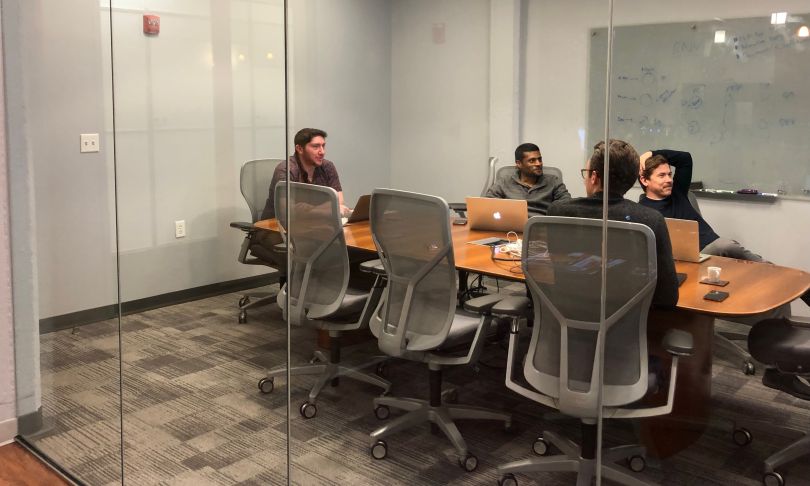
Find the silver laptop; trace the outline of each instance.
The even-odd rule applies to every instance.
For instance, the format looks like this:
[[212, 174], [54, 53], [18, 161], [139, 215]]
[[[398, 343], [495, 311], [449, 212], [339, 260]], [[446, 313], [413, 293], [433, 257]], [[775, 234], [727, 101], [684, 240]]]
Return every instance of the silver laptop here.
[[370, 202], [370, 195], [362, 195], [358, 200], [352, 212], [345, 222], [344, 224], [357, 223], [355, 222], [365, 221], [369, 219]]
[[671, 242], [673, 257], [676, 260], [698, 263], [707, 260], [711, 256], [699, 253], [699, 230], [697, 221], [669, 218], [665, 218]]
[[506, 232], [511, 231], [522, 232], [528, 219], [528, 208], [526, 200], [517, 200], [493, 198], [467, 197], [466, 201], [468, 222], [471, 230], [502, 231]]

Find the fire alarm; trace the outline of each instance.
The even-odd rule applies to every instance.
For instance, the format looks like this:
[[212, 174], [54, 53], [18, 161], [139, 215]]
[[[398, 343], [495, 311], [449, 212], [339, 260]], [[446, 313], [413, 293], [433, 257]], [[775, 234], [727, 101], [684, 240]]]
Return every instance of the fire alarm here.
[[144, 34], [151, 35], [155, 35], [159, 34], [160, 28], [160, 17], [157, 15], [143, 14], [143, 30]]

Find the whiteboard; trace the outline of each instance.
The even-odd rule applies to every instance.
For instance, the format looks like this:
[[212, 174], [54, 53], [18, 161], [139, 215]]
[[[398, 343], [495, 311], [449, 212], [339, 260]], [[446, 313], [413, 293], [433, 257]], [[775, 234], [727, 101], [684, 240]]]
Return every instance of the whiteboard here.
[[[615, 27], [611, 76], [610, 137], [629, 141], [640, 153], [654, 149], [674, 149], [692, 152], [694, 163], [693, 181], [701, 180], [707, 188], [732, 190], [751, 188], [770, 193], [805, 195], [810, 191], [810, 39], [796, 36], [800, 24], [771, 25], [769, 17], [718, 21]], [[607, 28], [591, 30], [588, 139], [595, 142], [604, 138]], [[725, 39], [716, 38], [718, 29], [724, 31]]]

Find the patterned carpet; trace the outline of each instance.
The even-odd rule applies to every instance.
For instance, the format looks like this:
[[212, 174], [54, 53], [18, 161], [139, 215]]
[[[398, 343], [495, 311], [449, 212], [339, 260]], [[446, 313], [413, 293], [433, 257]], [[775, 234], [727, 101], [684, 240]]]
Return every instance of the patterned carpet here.
[[[124, 474], [128, 485], [261, 485], [286, 484], [286, 386], [278, 379], [274, 393], [262, 396], [256, 385], [265, 368], [285, 363], [286, 335], [280, 312], [274, 305], [251, 310], [248, 325], [236, 324], [235, 293], [132, 315], [122, 320]], [[292, 387], [291, 483], [303, 485], [496, 485], [495, 467], [500, 463], [530, 457], [530, 444], [544, 428], [577, 439], [578, 423], [572, 420], [542, 420], [547, 410], [506, 390], [503, 383], [504, 348], [496, 344], [487, 349], [477, 370], [470, 367], [447, 370], [444, 384], [458, 388], [458, 401], [512, 411], [517, 428], [508, 434], [496, 423], [462, 422], [460, 428], [481, 466], [469, 474], [457, 466], [455, 451], [442, 436], [432, 435], [426, 426], [405, 431], [389, 439], [389, 457], [381, 462], [370, 458], [368, 433], [379, 425], [370, 404], [378, 389], [343, 379], [339, 387], [326, 389], [319, 400], [317, 418], [304, 421], [297, 408], [305, 398], [311, 378], [295, 378]], [[47, 428], [29, 440], [88, 485], [121, 484], [119, 396], [118, 321], [108, 321], [42, 335], [43, 407]], [[719, 417], [737, 419], [754, 433], [754, 442], [745, 448], [734, 445], [725, 430], [711, 428], [695, 445], [672, 458], [649, 466], [640, 476], [664, 485], [761, 485], [761, 459], [799, 437], [800, 431], [810, 429], [810, 404], [764, 387], [758, 379], [745, 376], [734, 366], [715, 359], [713, 404]], [[425, 397], [427, 392], [426, 370], [414, 363], [390, 363], [387, 374], [394, 384], [393, 395]], [[306, 362], [312, 355], [316, 334], [307, 330], [293, 330], [293, 363]], [[804, 458], [783, 469], [790, 485], [810, 484], [810, 461]], [[518, 476], [520, 484], [572, 485], [573, 473]], [[625, 422], [608, 422], [605, 443], [612, 445], [633, 441], [632, 427]], [[368, 341], [345, 348], [344, 361], [358, 360], [376, 351], [376, 342]], [[775, 425], [793, 427], [794, 431], [777, 429]]]

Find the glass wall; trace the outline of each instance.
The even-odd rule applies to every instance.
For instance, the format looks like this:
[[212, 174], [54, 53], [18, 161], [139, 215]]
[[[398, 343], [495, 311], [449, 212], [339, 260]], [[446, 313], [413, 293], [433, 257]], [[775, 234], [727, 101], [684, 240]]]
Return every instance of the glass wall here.
[[[764, 472], [763, 459], [792, 442], [807, 422], [807, 401], [777, 390], [780, 377], [747, 354], [745, 336], [762, 317], [810, 314], [799, 296], [810, 283], [802, 242], [809, 181], [805, 159], [807, 14], [797, 1], [772, 12], [756, 2], [670, 4], [629, 0], [521, 1], [256, 0], [55, 2], [2, 0], [13, 244], [16, 364], [21, 437], [85, 484], [435, 484], [571, 484], [575, 473], [542, 466], [544, 456], [568, 454], [598, 481], [758, 484]], [[513, 198], [523, 190], [529, 217], [539, 214], [584, 218], [505, 221], [506, 206], [475, 212], [473, 196]], [[520, 317], [483, 312], [473, 298], [495, 293], [533, 301]], [[775, 469], [795, 484], [809, 473], [800, 461]], [[663, 217], [698, 220], [677, 233]], [[729, 293], [721, 303], [703, 299], [711, 289]], [[639, 160], [658, 164], [639, 177]], [[727, 341], [716, 333], [737, 332], [743, 340]], [[509, 464], [531, 458], [534, 469]], [[698, 261], [696, 246], [714, 256]], [[511, 245], [489, 247], [486, 237]]]
[[102, 54], [104, 43], [110, 41], [100, 33], [109, 30], [109, 19], [97, 5], [46, 1], [34, 2], [2, 2], [6, 98], [14, 101], [7, 105], [12, 194], [15, 313], [19, 435], [81, 480], [94, 485], [121, 482], [120, 361], [117, 295], [115, 201], [113, 142], [107, 131], [113, 101], [104, 92], [111, 79]]

